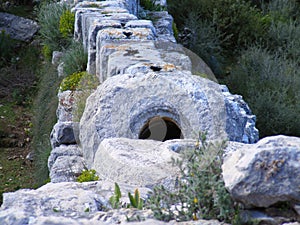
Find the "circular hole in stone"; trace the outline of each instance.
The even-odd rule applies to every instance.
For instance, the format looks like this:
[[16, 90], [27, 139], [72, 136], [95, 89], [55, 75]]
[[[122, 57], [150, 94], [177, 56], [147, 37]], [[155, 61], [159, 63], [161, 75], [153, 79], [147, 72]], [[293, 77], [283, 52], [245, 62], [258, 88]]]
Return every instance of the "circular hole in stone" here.
[[160, 141], [164, 141], [174, 139], [183, 139], [183, 136], [181, 130], [177, 124], [171, 119], [167, 117], [161, 117], [157, 116], [152, 118], [145, 124], [141, 130], [139, 135], [139, 139], [148, 139]]

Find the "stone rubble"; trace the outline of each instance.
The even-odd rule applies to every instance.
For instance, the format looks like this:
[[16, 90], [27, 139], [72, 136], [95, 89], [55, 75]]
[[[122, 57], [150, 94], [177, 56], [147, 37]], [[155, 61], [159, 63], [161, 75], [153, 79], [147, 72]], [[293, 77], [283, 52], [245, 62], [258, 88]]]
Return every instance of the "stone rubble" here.
[[22, 41], [29, 42], [31, 41], [33, 37], [37, 32], [39, 28], [37, 22], [33, 21], [33, 20], [17, 16], [7, 13], [0, 12], [0, 32], [4, 31], [6, 35], [10, 35], [10, 38]]
[[283, 136], [266, 137], [255, 144], [250, 145], [244, 144], [235, 150], [228, 153], [224, 160], [223, 167], [223, 176], [225, 184], [232, 196], [235, 200], [244, 204], [246, 208], [260, 207], [266, 208], [280, 202], [290, 202], [292, 205], [300, 202], [300, 138]]

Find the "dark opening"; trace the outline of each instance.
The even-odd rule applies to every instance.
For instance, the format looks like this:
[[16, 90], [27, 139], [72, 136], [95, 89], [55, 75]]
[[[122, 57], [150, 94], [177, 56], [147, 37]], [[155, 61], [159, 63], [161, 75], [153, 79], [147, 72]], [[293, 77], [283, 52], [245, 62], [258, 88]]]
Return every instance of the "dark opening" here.
[[174, 139], [182, 139], [183, 137], [180, 129], [174, 121], [169, 118], [165, 117], [154, 117], [147, 122], [141, 130], [141, 131], [139, 135], [139, 139], [148, 139], [160, 141], [164, 141]]

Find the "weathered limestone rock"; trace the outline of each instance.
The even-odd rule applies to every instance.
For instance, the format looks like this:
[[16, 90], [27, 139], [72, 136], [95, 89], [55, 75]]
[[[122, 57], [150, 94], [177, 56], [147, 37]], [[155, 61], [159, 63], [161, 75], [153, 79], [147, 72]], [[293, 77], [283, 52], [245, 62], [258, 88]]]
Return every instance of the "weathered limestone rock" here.
[[48, 167], [50, 172], [49, 177], [50, 175], [51, 182], [55, 183], [60, 182], [65, 182], [76, 181], [77, 177], [81, 174], [84, 169], [86, 169], [85, 161], [84, 159], [81, 151], [77, 145], [60, 145], [60, 146], [53, 149], [48, 159]]
[[300, 138], [283, 136], [266, 137], [255, 144], [249, 145], [245, 145], [231, 152], [229, 152], [225, 159], [222, 167], [225, 184], [234, 199], [248, 207], [268, 207], [276, 203], [281, 202], [299, 203], [300, 201], [300, 143]]
[[96, 19], [90, 27], [88, 33], [88, 57], [87, 72], [91, 74], [96, 74], [96, 63], [95, 65], [96, 59], [96, 38], [98, 31], [99, 31], [106, 28], [122, 28], [122, 27], [121, 23], [115, 20], [110, 20]]
[[83, 148], [83, 154], [89, 167], [92, 165], [95, 153], [102, 140], [106, 138], [117, 137], [123, 137], [137, 139], [142, 129], [147, 123], [151, 119], [158, 116], [168, 118], [176, 123], [180, 129], [182, 134], [185, 139], [195, 139], [199, 131], [207, 131], [207, 135], [209, 139], [226, 139], [225, 127], [226, 123], [226, 114], [223, 94], [218, 84], [183, 71], [167, 72], [153, 72], [143, 73], [133, 75], [129, 74], [117, 75], [109, 78], [88, 98], [84, 114], [80, 123], [80, 141]]
[[58, 121], [54, 126], [50, 136], [51, 142], [52, 147], [54, 148], [60, 145], [65, 144], [69, 145], [72, 144], [76, 144], [76, 140], [73, 129], [74, 123], [72, 122], [62, 122]]
[[127, 22], [124, 27], [127, 28], [146, 28], [151, 29], [154, 35], [156, 36], [156, 31], [151, 20], [134, 20]]
[[97, 20], [113, 20], [110, 18], [115, 17], [118, 15], [120, 19], [119, 21], [121, 22], [122, 18], [124, 18], [124, 16], [123, 17], [121, 16], [120, 15], [130, 15], [126, 9], [121, 8], [117, 7], [112, 7], [114, 8], [107, 8], [101, 9], [101, 11], [87, 13], [83, 13], [82, 16], [82, 32], [83, 46], [85, 50], [87, 50], [88, 44], [88, 39], [90, 26]]
[[115, 47], [114, 44], [120, 45], [124, 40], [125, 42], [129, 40], [134, 41], [139, 41], [137, 42], [148, 40], [153, 40], [155, 39], [155, 35], [153, 33], [151, 29], [145, 28], [136, 28], [118, 29], [108, 28], [98, 32], [97, 36], [96, 47], [97, 54], [96, 55], [96, 73], [97, 77], [99, 77], [100, 82], [103, 82], [106, 78], [106, 74], [103, 74], [101, 70], [103, 65], [107, 65], [105, 64], [107, 63], [106, 58], [101, 57], [104, 55], [108, 55], [107, 51], [108, 52], [115, 51]]
[[151, 140], [135, 140], [124, 138], [113, 138], [111, 139], [104, 139], [101, 143], [95, 155], [95, 159], [92, 167], [98, 172], [100, 176], [118, 183], [124, 183], [141, 187], [152, 187], [161, 184], [175, 184], [175, 180], [179, 175], [180, 173], [177, 167], [172, 166], [172, 158], [179, 158], [178, 154], [171, 150], [173, 144], [166, 142], [162, 142]]
[[259, 133], [255, 126], [256, 120], [256, 116], [252, 114], [251, 110], [247, 104], [240, 95], [233, 95], [229, 92], [228, 88], [224, 85], [222, 85], [222, 90], [225, 97], [226, 113], [227, 117], [226, 130], [229, 135], [229, 140], [241, 142], [246, 143], [254, 143], [258, 141], [259, 137]]
[[153, 12], [149, 12], [148, 15], [151, 19], [156, 30], [157, 38], [157, 40], [161, 40], [168, 41], [175, 43], [176, 43], [176, 39], [175, 39], [172, 26], [173, 22], [173, 17], [166, 11], [155, 11]]
[[49, 175], [51, 182], [55, 183], [62, 182], [67, 182], [76, 181], [78, 176], [79, 176], [86, 167], [84, 158], [79, 156], [58, 156], [51, 168]]
[[[9, 225], [14, 224], [18, 225], [29, 224], [44, 224], [40, 221], [49, 221], [48, 225], [54, 216], [62, 219], [62, 223], [57, 224], [71, 224], [66, 222], [72, 221], [76, 224], [81, 224], [80, 220], [86, 217], [86, 224], [94, 224], [91, 221], [99, 224], [100, 217], [96, 214], [100, 212], [103, 216], [103, 211], [110, 208], [108, 201], [113, 194], [114, 190], [114, 183], [107, 181], [99, 181], [95, 182], [89, 182], [81, 183], [73, 182], [49, 183], [35, 190], [23, 189], [9, 193], [4, 193], [3, 198], [3, 203], [0, 209], [0, 225]], [[129, 201], [127, 196], [128, 192], [133, 193], [137, 187], [126, 185], [120, 185], [123, 198], [120, 200], [128, 203]], [[141, 198], [145, 199], [151, 189], [143, 188], [139, 188]], [[64, 218], [69, 218], [74, 220], [63, 219]], [[112, 216], [106, 215], [107, 218]], [[91, 219], [88, 223], [87, 219]]]
[[[107, 200], [113, 195], [114, 189], [114, 183], [106, 181], [91, 182], [79, 183], [73, 182], [49, 183], [35, 190], [24, 189], [9, 193], [5, 193], [3, 201], [0, 210], [0, 225], [22, 225], [26, 224], [37, 225], [47, 224], [66, 225], [77, 225], [128, 224], [127, 218], [141, 218], [146, 220], [144, 221], [131, 222], [130, 224], [137, 225], [169, 224], [172, 225], [183, 225], [187, 222], [179, 222], [171, 221], [167, 223], [155, 220], [152, 212], [149, 210], [125, 209], [113, 210], [106, 211], [111, 208]], [[130, 203], [127, 196], [128, 192], [133, 193], [137, 187], [133, 186], [120, 184], [120, 188], [123, 196], [121, 200], [122, 203]], [[196, 221], [189, 221], [188, 224], [195, 225], [227, 225], [214, 220], [200, 220]], [[150, 189], [144, 188], [138, 188], [142, 198], [145, 199], [148, 195]]]
[[58, 63], [59, 65], [61, 59], [63, 55], [63, 52], [57, 51], [53, 51], [52, 56], [52, 63], [54, 66], [58, 66]]
[[49, 170], [51, 170], [53, 165], [58, 157], [65, 156], [78, 156], [82, 157], [82, 153], [80, 149], [77, 145], [60, 145], [60, 146], [55, 148], [52, 150], [50, 155], [48, 159], [48, 166]]
[[8, 13], [4, 13], [0, 12], [0, 31], [4, 30], [5, 34], [9, 34], [10, 38], [14, 39], [28, 42], [28, 41], [32, 40], [33, 36], [37, 33], [38, 29], [38, 25], [35, 21], [21, 17], [13, 15]]
[[60, 122], [71, 122], [73, 118], [72, 112], [74, 103], [75, 101], [74, 94], [72, 91], [68, 90], [67, 91], [61, 92], [58, 93], [58, 107], [56, 111], [56, 113], [57, 117]]

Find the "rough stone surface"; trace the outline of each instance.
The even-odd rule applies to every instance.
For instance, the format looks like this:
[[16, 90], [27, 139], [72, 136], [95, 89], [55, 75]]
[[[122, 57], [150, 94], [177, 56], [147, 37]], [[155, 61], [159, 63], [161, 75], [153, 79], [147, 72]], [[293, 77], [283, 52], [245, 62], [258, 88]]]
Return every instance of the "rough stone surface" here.
[[55, 183], [62, 182], [67, 182], [76, 181], [78, 176], [86, 169], [85, 162], [84, 158], [79, 156], [58, 156], [51, 168], [49, 175], [51, 182]]
[[56, 113], [57, 117], [60, 122], [71, 122], [73, 118], [72, 112], [75, 99], [74, 97], [74, 93], [72, 91], [68, 90], [67, 91], [61, 92], [58, 93], [58, 107], [56, 111]]
[[252, 145], [245, 145], [227, 154], [222, 167], [225, 184], [234, 199], [242, 203], [247, 207], [268, 207], [276, 203], [286, 201], [300, 204], [300, 165], [299, 161], [300, 153], [300, 138], [283, 136], [279, 136], [267, 137]]
[[149, 12], [148, 15], [151, 19], [156, 30], [157, 38], [158, 40], [162, 40], [166, 41], [167, 40], [171, 42], [176, 43], [176, 39], [175, 39], [172, 26], [173, 22], [173, 17], [166, 11], [159, 11], [155, 12]]
[[[84, 149], [83, 153], [88, 165], [91, 166], [93, 162], [95, 152], [103, 139], [114, 137], [123, 137], [137, 139], [142, 128], [150, 119], [156, 116], [165, 117], [169, 118], [178, 125], [185, 139], [194, 139], [199, 131], [207, 131], [209, 139], [226, 138], [227, 136], [225, 132], [226, 114], [223, 94], [218, 84], [191, 74], [187, 72], [178, 71], [174, 72], [152, 72], [146, 73], [138, 73], [134, 75], [129, 74], [117, 75], [109, 78], [88, 98], [85, 110], [80, 123], [80, 141]], [[123, 103], [126, 98], [126, 104]]]
[[38, 29], [38, 26], [36, 22], [32, 20], [17, 16], [8, 13], [4, 13], [0, 12], [0, 31], [4, 30], [5, 34], [9, 34], [12, 39], [14, 39], [28, 42], [28, 41], [32, 40], [33, 36], [37, 33]]
[[104, 177], [119, 183], [124, 183], [141, 187], [151, 187], [155, 185], [166, 183], [175, 182], [176, 177], [180, 175], [177, 167], [172, 166], [172, 158], [179, 158], [179, 155], [170, 149], [169, 143], [151, 140], [135, 140], [123, 138], [113, 138], [111, 139], [106, 139], [102, 141], [95, 155], [94, 163], [92, 167], [99, 173], [100, 177]]
[[[102, 54], [103, 50], [105, 52], [110, 51], [115, 51], [114, 46], [115, 43], [119, 43], [117, 45], [121, 44], [123, 42], [121, 41], [127, 42], [128, 40], [140, 42], [141, 41], [149, 40], [153, 40], [155, 39], [155, 35], [153, 33], [151, 29], [145, 28], [136, 28], [118, 29], [108, 28], [98, 32], [97, 36], [96, 47], [97, 54], [96, 55], [96, 73], [97, 77], [99, 77], [100, 82], [103, 82], [106, 78], [106, 74], [103, 75], [101, 69], [104, 64], [105, 66], [107, 62], [106, 60], [102, 58]], [[105, 48], [106, 47], [104, 50], [101, 48]]]
[[96, 74], [96, 63], [95, 65], [96, 59], [96, 41], [97, 33], [101, 30], [107, 28], [120, 28], [122, 27], [121, 23], [115, 20], [110, 20], [96, 19], [93, 24], [92, 23], [89, 29], [88, 44], [88, 57], [87, 72], [91, 74]]
[[254, 143], [258, 141], [259, 137], [259, 133], [255, 126], [256, 120], [256, 116], [252, 114], [251, 110], [247, 104], [240, 95], [232, 95], [226, 86], [222, 85], [223, 93], [225, 97], [226, 113], [227, 117], [226, 118], [226, 132], [228, 133], [230, 141], [236, 141], [246, 143]]
[[53, 51], [52, 56], [52, 63], [54, 66], [58, 66], [63, 55], [63, 52], [57, 51]]
[[60, 146], [55, 148], [52, 150], [48, 159], [48, 166], [49, 170], [51, 170], [53, 165], [57, 159], [59, 157], [64, 156], [68, 157], [69, 156], [78, 156], [82, 157], [82, 153], [80, 149], [77, 145], [60, 145]]
[[76, 141], [73, 129], [74, 123], [72, 122], [62, 122], [58, 121], [54, 126], [50, 136], [51, 140], [51, 144], [53, 148], [54, 148], [62, 144], [68, 144], [66, 145], [72, 144], [76, 144]]
[[[151, 225], [155, 224], [186, 225], [227, 225], [215, 220], [203, 220], [184, 222], [179, 222], [171, 221], [168, 223], [155, 220], [152, 212], [149, 210], [125, 209], [113, 210], [106, 211], [111, 208], [108, 202], [109, 197], [113, 195], [114, 189], [114, 183], [109, 181], [99, 181], [95, 182], [77, 183], [73, 182], [49, 183], [35, 190], [24, 189], [11, 193], [5, 193], [3, 203], [0, 209], [0, 225], [23, 225], [27, 224], [34, 225], [48, 225], [52, 224], [59, 225], [91, 225], [114, 224], [128, 224], [128, 218], [137, 220], [129, 223], [133, 225]], [[137, 186], [124, 185], [120, 184], [120, 188], [123, 196], [127, 196], [128, 191], [133, 193]], [[146, 198], [150, 190], [146, 188], [139, 188], [142, 199]], [[128, 197], [122, 197], [121, 202], [124, 204], [129, 202]], [[138, 222], [137, 217], [144, 219], [145, 221]]]

